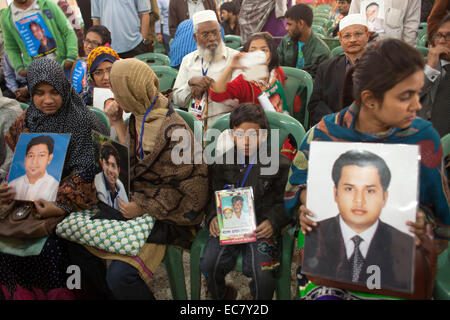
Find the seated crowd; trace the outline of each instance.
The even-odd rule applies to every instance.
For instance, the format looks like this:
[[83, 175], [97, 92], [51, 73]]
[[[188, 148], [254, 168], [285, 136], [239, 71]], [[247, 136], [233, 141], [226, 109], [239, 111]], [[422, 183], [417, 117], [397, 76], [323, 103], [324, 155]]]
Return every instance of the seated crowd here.
[[[157, 0], [161, 15], [154, 36], [170, 57], [171, 65], [178, 73], [171, 90], [159, 91], [160, 81], [150, 65], [135, 56], [148, 52], [149, 26], [153, 1], [91, 1], [92, 25], [85, 32], [72, 26], [61, 6], [50, 0], [15, 0], [1, 11], [1, 28], [4, 41], [3, 73], [0, 109], [0, 300], [21, 299], [156, 299], [148, 284], [171, 246], [189, 251], [200, 232], [209, 232], [199, 264], [211, 298], [218, 300], [237, 298], [236, 288], [224, 280], [242, 253], [242, 273], [250, 279], [250, 293], [254, 300], [271, 300], [276, 290], [282, 256], [282, 238], [287, 229], [294, 228], [300, 242], [321, 232], [307, 203], [311, 142], [317, 141], [419, 145], [417, 219], [407, 222], [407, 228], [414, 236], [414, 260], [406, 267], [414, 267], [414, 293], [377, 290], [362, 294], [357, 288], [319, 279], [304, 273], [301, 264], [297, 270], [299, 296], [303, 299], [337, 299], [432, 298], [438, 255], [447, 250], [450, 237], [450, 186], [448, 179], [450, 157], [445, 156], [441, 139], [450, 133], [450, 14], [444, 15], [431, 34], [426, 58], [415, 48], [419, 29], [420, 0], [391, 0], [398, 15], [385, 14], [386, 26], [381, 33], [369, 16], [361, 15], [360, 0], [334, 1], [337, 5], [326, 13], [330, 34], [343, 50], [336, 56], [315, 28], [319, 10], [299, 1], [248, 0], [244, 1], [204, 1]], [[20, 216], [24, 203], [17, 200], [18, 191], [8, 180], [21, 133], [50, 133], [69, 134], [70, 138], [55, 202], [36, 198], [32, 205], [30, 217], [45, 223], [48, 231], [39, 237], [6, 234], [2, 225], [13, 215]], [[151, 217], [151, 230], [134, 256], [61, 236], [63, 220], [74, 215], [107, 214], [99, 199], [110, 199], [119, 215], [118, 224]], [[216, 192], [252, 187], [255, 221], [254, 242], [222, 245]], [[99, 152], [93, 142], [93, 131], [128, 148], [129, 172], [129, 195], [119, 196], [125, 186], [118, 178], [119, 152], [111, 145]], [[279, 117], [285, 117], [306, 132], [302, 141], [289, 132], [274, 150], [271, 122], [275, 113]], [[228, 127], [216, 137], [214, 163], [206, 161], [208, 129], [214, 129], [228, 116]], [[112, 92], [101, 111], [108, 121], [108, 125], [97, 116], [93, 108], [96, 89], [106, 89]], [[288, 97], [289, 85], [298, 81], [287, 74], [293, 70], [312, 85], [308, 95], [304, 87]], [[349, 166], [371, 167], [346, 163], [342, 167], [335, 182], [335, 198], [350, 187], [342, 182]], [[74, 265], [81, 269], [81, 285], [77, 288], [69, 288], [67, 268]], [[268, 148], [277, 165], [276, 172], [263, 173], [270, 166], [260, 154]], [[100, 152], [100, 165], [108, 166], [112, 158], [112, 184], [107, 173], [98, 174], [95, 157]], [[227, 35], [239, 36], [243, 41], [240, 49], [228, 47], [225, 41]], [[245, 216], [243, 197], [232, 200], [234, 210]], [[124, 246], [130, 238], [122, 238], [119, 234], [109, 245], [112, 249]], [[53, 158], [53, 147], [48, 146], [41, 157], [49, 164]], [[183, 162], [173, 160], [181, 142], [190, 145], [181, 151]], [[355, 241], [353, 256], [346, 259], [350, 264], [358, 254], [366, 258], [367, 250], [361, 254]], [[379, 172], [371, 185], [374, 189], [384, 183]], [[203, 137], [200, 142], [192, 121], [201, 125]], [[342, 209], [339, 222], [352, 228]], [[36, 42], [26, 40], [22, 34], [29, 34]], [[100, 178], [104, 183], [101, 191], [96, 185]], [[84, 45], [79, 47], [80, 30]], [[304, 251], [299, 246], [301, 262]]]

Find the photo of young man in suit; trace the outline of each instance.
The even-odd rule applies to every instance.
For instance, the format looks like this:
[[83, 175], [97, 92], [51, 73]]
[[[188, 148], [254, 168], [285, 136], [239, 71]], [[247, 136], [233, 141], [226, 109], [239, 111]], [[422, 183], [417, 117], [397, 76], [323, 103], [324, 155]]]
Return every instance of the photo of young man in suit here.
[[332, 172], [332, 177], [334, 184], [334, 198], [340, 214], [318, 222], [318, 226], [314, 231], [307, 234], [306, 239], [303, 266], [305, 274], [309, 274], [328, 279], [365, 286], [372, 273], [368, 271], [368, 267], [374, 265], [379, 267], [381, 288], [386, 288], [405, 291], [410, 291], [412, 283], [412, 274], [414, 238], [400, 231], [379, 219], [380, 215], [387, 202], [389, 194], [388, 189], [391, 179], [391, 173], [385, 161], [377, 155], [369, 151], [351, 150], [340, 155], [333, 165]]

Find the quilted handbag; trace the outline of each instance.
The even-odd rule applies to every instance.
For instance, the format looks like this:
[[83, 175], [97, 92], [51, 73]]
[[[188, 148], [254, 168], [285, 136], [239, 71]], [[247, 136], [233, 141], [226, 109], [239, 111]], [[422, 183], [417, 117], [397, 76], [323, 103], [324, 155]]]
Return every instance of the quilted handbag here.
[[57, 225], [56, 230], [57, 235], [67, 240], [113, 253], [131, 256], [137, 256], [150, 234], [155, 222], [154, 218], [146, 214], [130, 220], [122, 221], [106, 219], [90, 219], [98, 213], [98, 208], [93, 208], [86, 210], [72, 213]]

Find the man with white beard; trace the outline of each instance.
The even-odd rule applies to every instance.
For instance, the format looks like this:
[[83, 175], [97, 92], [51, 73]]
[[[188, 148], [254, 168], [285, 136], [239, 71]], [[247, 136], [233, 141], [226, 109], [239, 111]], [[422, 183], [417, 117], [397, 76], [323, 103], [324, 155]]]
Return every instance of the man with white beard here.
[[[193, 100], [199, 101], [203, 99], [207, 101], [207, 107], [197, 109], [191, 112], [195, 114], [205, 122], [203, 123], [209, 127], [215, 122], [214, 121], [224, 114], [231, 112], [232, 108], [238, 104], [234, 101], [226, 101], [223, 103], [212, 102], [208, 96], [208, 90], [211, 85], [220, 75], [235, 55], [240, 53], [233, 49], [226, 47], [221, 38], [221, 34], [219, 24], [215, 13], [211, 10], [204, 10], [193, 15], [194, 33], [194, 39], [197, 44], [198, 49], [184, 57], [180, 67], [178, 75], [174, 85], [174, 90], [173, 101], [178, 107], [187, 108], [191, 107]], [[240, 70], [232, 74], [230, 81], [240, 74]]]

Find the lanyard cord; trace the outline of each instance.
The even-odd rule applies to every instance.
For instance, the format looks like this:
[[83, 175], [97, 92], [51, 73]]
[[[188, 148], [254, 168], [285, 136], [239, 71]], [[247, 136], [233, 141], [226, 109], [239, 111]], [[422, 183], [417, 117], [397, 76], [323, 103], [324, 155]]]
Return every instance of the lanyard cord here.
[[211, 64], [211, 62], [209, 63], [207, 68], [206, 71], [203, 67], [203, 61], [204, 63], [203, 56], [201, 60], [202, 73], [204, 77], [206, 76], [208, 71]]
[[141, 160], [144, 158], [144, 154], [143, 150], [142, 141], [144, 131], [145, 121], [148, 114], [150, 113], [154, 106], [156, 102], [158, 97], [157, 98], [157, 94], [154, 98], [153, 102], [147, 110], [144, 116], [142, 124], [140, 138], [138, 152], [139, 156]]

